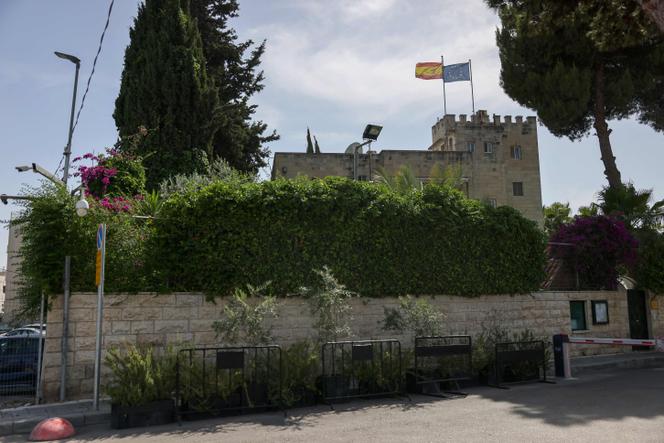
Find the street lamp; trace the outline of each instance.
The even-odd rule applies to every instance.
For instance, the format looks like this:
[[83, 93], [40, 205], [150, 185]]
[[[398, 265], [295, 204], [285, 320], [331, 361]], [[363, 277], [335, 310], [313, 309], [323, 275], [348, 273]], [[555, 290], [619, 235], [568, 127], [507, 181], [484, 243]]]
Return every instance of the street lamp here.
[[33, 172], [41, 175], [57, 185], [65, 185], [65, 183], [56, 176], [47, 170], [36, 163], [32, 163], [31, 166], [26, 165], [16, 166], [15, 169], [19, 172], [24, 172], [32, 170]]
[[76, 212], [79, 217], [83, 217], [87, 215], [89, 208], [89, 204], [81, 195], [81, 199], [76, 203]]
[[[358, 181], [358, 152], [363, 146], [367, 145], [376, 140], [381, 132], [383, 127], [378, 125], [369, 124], [365, 127], [362, 138], [364, 139], [364, 143], [353, 143], [352, 145], [354, 158], [353, 159], [353, 179]], [[371, 151], [369, 148], [369, 163], [370, 175], [369, 179], [371, 180]]]
[[7, 205], [9, 200], [32, 200], [32, 197], [26, 196], [15, 196], [4, 194], [0, 194], [0, 201], [5, 205]]
[[365, 128], [363, 135], [363, 139], [365, 140], [369, 140], [373, 141], [377, 140], [378, 137], [381, 132], [383, 127], [378, 125], [368, 124]]
[[60, 58], [70, 61], [76, 65], [75, 77], [71, 111], [67, 146], [64, 152], [65, 160], [63, 177], [62, 181], [66, 186], [69, 176], [69, 167], [71, 152], [71, 145], [73, 133], [74, 115], [76, 103], [77, 87], [81, 60], [75, 56], [55, 51], [55, 55]]

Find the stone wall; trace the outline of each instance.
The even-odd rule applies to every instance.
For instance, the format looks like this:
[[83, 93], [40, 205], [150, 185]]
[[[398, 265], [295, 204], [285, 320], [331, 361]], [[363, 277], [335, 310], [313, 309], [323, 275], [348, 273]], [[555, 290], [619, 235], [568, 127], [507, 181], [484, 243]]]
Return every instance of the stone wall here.
[[[501, 325], [515, 332], [527, 329], [548, 340], [556, 333], [570, 333], [569, 300], [607, 300], [609, 304], [609, 325], [592, 325], [589, 301], [586, 307], [588, 330], [574, 335], [629, 337], [626, 296], [624, 291], [612, 292], [593, 291], [589, 292], [541, 292], [524, 295], [484, 296], [475, 298], [444, 296], [426, 297], [446, 314], [445, 329], [447, 333], [478, 335], [484, 326]], [[213, 321], [219, 318], [224, 301], [216, 303], [206, 302], [204, 296], [196, 294], [137, 295], [107, 295], [105, 299], [103, 337], [103, 349], [127, 343], [152, 343], [158, 345], [187, 342], [200, 346], [219, 345], [212, 328]], [[70, 315], [67, 390], [67, 399], [91, 396], [94, 362], [96, 306], [96, 294], [73, 294], [70, 300]], [[363, 339], [392, 337], [401, 339], [405, 347], [413, 341], [411, 336], [399, 336], [383, 331], [380, 324], [384, 317], [384, 308], [398, 306], [397, 298], [362, 298], [353, 300], [353, 316], [352, 327], [356, 338]], [[44, 359], [44, 392], [47, 402], [58, 398], [60, 379], [62, 320], [62, 297], [55, 300], [49, 313]], [[281, 299], [280, 316], [273, 326], [275, 342], [284, 345], [313, 336], [312, 321], [305, 299], [295, 297]], [[651, 327], [655, 336], [664, 335], [664, 306], [649, 302]], [[618, 352], [629, 352], [631, 348], [615, 348], [585, 345], [572, 347], [575, 354]], [[107, 378], [107, 369], [102, 374], [102, 385]]]

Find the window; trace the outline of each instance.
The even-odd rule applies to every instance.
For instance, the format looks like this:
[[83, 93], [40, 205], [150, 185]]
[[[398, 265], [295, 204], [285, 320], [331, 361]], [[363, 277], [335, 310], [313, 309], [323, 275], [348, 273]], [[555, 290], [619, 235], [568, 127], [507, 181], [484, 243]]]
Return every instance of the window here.
[[572, 331], [582, 330], [586, 330], [586, 320], [585, 305], [585, 301], [570, 301], [571, 327]]
[[493, 142], [485, 142], [484, 145], [484, 153], [487, 154], [492, 154], [494, 153], [494, 149], [495, 147]]
[[592, 313], [592, 321], [594, 325], [609, 324], [608, 302], [604, 300], [605, 301], [591, 301]]
[[497, 206], [497, 202], [495, 198], [489, 198], [488, 201], [489, 206], [493, 207], [491, 208], [496, 208]]
[[516, 196], [523, 196], [524, 194], [523, 186], [523, 182], [513, 182], [513, 195]]
[[467, 142], [466, 147], [467, 145], [467, 151], [471, 153], [473, 153], [475, 150], [475, 142]]
[[521, 160], [522, 158], [522, 150], [521, 146], [517, 145], [511, 147], [511, 158], [517, 160]]
[[368, 177], [365, 175], [359, 175], [358, 178], [359, 181], [368, 181]]

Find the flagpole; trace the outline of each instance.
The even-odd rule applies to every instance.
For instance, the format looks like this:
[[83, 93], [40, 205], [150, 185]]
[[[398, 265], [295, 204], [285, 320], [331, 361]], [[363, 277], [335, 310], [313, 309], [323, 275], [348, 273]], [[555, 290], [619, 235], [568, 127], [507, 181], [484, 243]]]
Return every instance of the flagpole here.
[[469, 61], [469, 65], [470, 77], [471, 89], [472, 109], [473, 114], [475, 114], [475, 110], [474, 93], [473, 81], [472, 70], [472, 62], [470, 58]]
[[447, 116], [446, 103], [446, 92], [445, 88], [444, 69], [444, 59], [442, 55], [441, 56], [441, 72], [443, 87], [443, 97], [444, 111], [443, 118], [446, 114]]

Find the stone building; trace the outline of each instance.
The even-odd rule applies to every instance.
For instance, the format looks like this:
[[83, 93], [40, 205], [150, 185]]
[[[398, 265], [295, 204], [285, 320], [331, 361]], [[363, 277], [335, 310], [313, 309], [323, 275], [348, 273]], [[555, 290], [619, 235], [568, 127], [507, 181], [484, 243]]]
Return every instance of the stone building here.
[[3, 307], [5, 298], [6, 288], [6, 272], [3, 268], [1, 271], [0, 269], [0, 313], [4, 312], [3, 311]]
[[20, 232], [19, 226], [10, 223], [9, 228], [9, 236], [7, 250], [7, 266], [5, 279], [5, 290], [3, 308], [3, 323], [16, 324], [21, 320], [18, 315], [22, 312], [23, 305], [19, 297], [19, 290], [20, 286], [19, 275], [20, 259], [19, 252], [22, 239]]
[[[447, 115], [432, 127], [432, 145], [426, 150], [386, 150], [358, 154], [357, 165], [357, 174], [360, 180], [368, 180], [375, 176], [376, 168], [382, 168], [389, 174], [395, 174], [402, 165], [408, 165], [422, 182], [427, 180], [436, 164], [441, 166], [458, 165], [461, 169], [462, 190], [471, 198], [480, 200], [492, 205], [509, 205], [520, 211], [524, 216], [541, 224], [543, 219], [536, 117], [527, 118], [506, 116], [502, 119], [495, 114], [491, 120], [486, 111], [479, 111], [469, 117], [465, 115]], [[310, 177], [342, 176], [352, 178], [354, 174], [354, 155], [350, 153], [329, 153], [315, 154], [280, 152], [275, 154], [272, 171], [272, 180], [281, 177], [292, 178], [302, 175]]]

